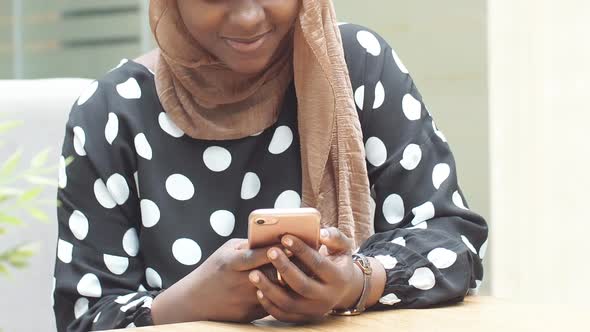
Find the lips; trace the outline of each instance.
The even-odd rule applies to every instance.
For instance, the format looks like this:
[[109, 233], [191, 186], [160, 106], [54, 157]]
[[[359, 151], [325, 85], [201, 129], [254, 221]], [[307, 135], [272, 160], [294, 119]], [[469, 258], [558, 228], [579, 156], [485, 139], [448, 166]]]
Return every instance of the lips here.
[[251, 53], [256, 51], [261, 48], [261, 47], [268, 38], [269, 32], [266, 32], [255, 37], [249, 38], [240, 38], [226, 37], [224, 38], [227, 44], [232, 48], [237, 51], [241, 53]]

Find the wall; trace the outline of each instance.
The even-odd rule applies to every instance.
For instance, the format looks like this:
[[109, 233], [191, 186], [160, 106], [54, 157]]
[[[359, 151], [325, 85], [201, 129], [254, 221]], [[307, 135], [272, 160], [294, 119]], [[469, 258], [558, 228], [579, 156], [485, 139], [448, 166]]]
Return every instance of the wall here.
[[590, 44], [587, 39], [590, 28], [590, 2], [583, 0], [530, 0], [494, 0], [489, 2], [490, 98], [491, 185], [492, 215], [494, 222], [492, 245], [494, 279], [492, 292], [499, 296], [538, 302], [566, 302], [587, 304], [590, 293], [588, 286], [590, 267], [588, 263], [590, 224], [588, 214], [590, 149], [588, 145], [590, 114], [588, 104], [590, 65]]

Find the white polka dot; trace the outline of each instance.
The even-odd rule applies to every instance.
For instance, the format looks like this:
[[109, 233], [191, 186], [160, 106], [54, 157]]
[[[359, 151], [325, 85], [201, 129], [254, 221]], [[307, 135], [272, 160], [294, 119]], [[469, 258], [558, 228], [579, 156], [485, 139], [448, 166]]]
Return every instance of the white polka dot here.
[[364, 85], [356, 89], [354, 96], [355, 102], [359, 110], [363, 110], [364, 105], [364, 101], [365, 89]]
[[79, 240], [84, 240], [88, 233], [89, 228], [89, 224], [88, 220], [85, 215], [81, 212], [76, 210], [72, 214], [69, 219], [69, 227], [73, 235]]
[[177, 261], [184, 265], [191, 266], [197, 264], [201, 260], [202, 254], [200, 246], [194, 241], [186, 238], [182, 238], [175, 241], [172, 247], [172, 251], [174, 256]]
[[276, 129], [274, 133], [270, 144], [268, 148], [269, 152], [273, 154], [280, 154], [286, 151], [291, 145], [293, 141], [293, 133], [291, 129], [287, 126], [281, 126]]
[[346, 25], [350, 23], [344, 22], [338, 22], [338, 26]]
[[77, 126], [73, 128], [74, 136], [73, 143], [75, 152], [80, 156], [86, 156], [85, 145], [85, 139], [86, 139], [84, 130], [81, 127]]
[[301, 207], [301, 200], [300, 195], [296, 192], [292, 190], [289, 190], [285, 191], [279, 195], [275, 202], [274, 207], [275, 208], [279, 209], [280, 208], [284, 209], [291, 208], [297, 208]]
[[427, 256], [428, 260], [434, 264], [438, 269], [443, 269], [447, 268], [451, 266], [456, 262], [457, 258], [457, 254], [450, 250], [443, 248], [437, 248], [429, 252]]
[[94, 184], [94, 193], [97, 200], [102, 206], [108, 209], [113, 209], [116, 205], [116, 204], [106, 186], [102, 180], [103, 179], [97, 179]]
[[412, 227], [406, 228], [409, 230], [418, 229], [422, 229], [424, 230], [428, 228], [427, 222], [422, 222], [417, 225]]
[[101, 315], [101, 312], [99, 312], [96, 316], [93, 321], [93, 323], [97, 323]]
[[480, 280], [476, 280], [475, 283], [476, 283], [476, 287], [474, 288], [469, 288], [467, 295], [471, 296], [475, 296], [479, 295], [479, 290], [482, 283], [482, 281]]
[[422, 267], [415, 270], [412, 276], [409, 280], [409, 285], [410, 285], [421, 290], [429, 290], [435, 286], [435, 278], [434, 274], [430, 269], [426, 267]]
[[368, 53], [374, 56], [379, 56], [381, 52], [381, 46], [377, 38], [371, 33], [367, 31], [362, 30], [362, 31], [357, 32], [357, 39], [361, 46], [366, 49]]
[[58, 184], [59, 188], [63, 189], [67, 186], [67, 182], [66, 165], [65, 158], [61, 155], [59, 159], [58, 178]]
[[54, 277], [52, 277], [52, 289], [51, 294], [52, 308], [55, 304], [55, 298], [56, 282], [56, 278]]
[[458, 207], [462, 209], [467, 209], [465, 206], [464, 202], [459, 192], [457, 191], [455, 191], [452, 196], [452, 200], [454, 204]]
[[145, 135], [146, 134], [141, 133], [137, 135], [136, 135], [134, 139], [134, 143], [137, 154], [145, 159], [150, 160], [152, 159], [152, 149]]
[[415, 226], [424, 221], [426, 221], [432, 219], [435, 215], [435, 210], [434, 206], [431, 202], [427, 202], [411, 210], [414, 215], [414, 217], [411, 223]]
[[436, 134], [443, 142], [447, 142], [447, 140], [445, 136], [442, 132], [443, 131], [438, 130], [434, 121], [433, 119], [432, 124], [433, 128]]
[[[143, 296], [130, 302], [125, 305], [123, 305], [120, 309], [121, 312], [127, 312], [129, 309], [138, 307], [141, 304], [149, 297], [147, 296]], [[131, 326], [132, 325], [128, 325], [127, 328], [131, 327], [135, 327], [135, 325]]]
[[396, 224], [402, 221], [405, 215], [405, 211], [403, 199], [399, 195], [395, 194], [390, 194], [385, 200], [383, 204], [382, 210], [385, 218], [389, 224]]
[[195, 189], [192, 183], [186, 176], [179, 174], [174, 174], [167, 178], [165, 186], [168, 193], [171, 197], [177, 200], [184, 201], [191, 199], [194, 195]]
[[373, 109], [377, 109], [381, 107], [383, 104], [385, 100], [385, 92], [383, 84], [379, 81], [376, 85], [375, 92], [375, 97], [373, 107]]
[[158, 117], [158, 120], [159, 124], [163, 131], [164, 131], [168, 134], [173, 137], [178, 138], [182, 137], [185, 133], [173, 122], [165, 112], [161, 112]]
[[251, 199], [257, 196], [260, 190], [261, 186], [260, 178], [256, 174], [252, 172], [247, 172], [244, 177], [241, 188], [241, 198], [245, 200]]
[[370, 164], [376, 167], [381, 166], [386, 161], [387, 157], [387, 150], [385, 144], [379, 138], [375, 137], [370, 137], [367, 141], [365, 145], [366, 157]]
[[136, 328], [136, 324], [135, 326], [134, 322], [129, 323], [126, 327], [126, 329], [135, 328]]
[[210, 223], [214, 231], [221, 236], [227, 237], [233, 232], [235, 224], [235, 218], [234, 214], [229, 211], [224, 210], [220, 210], [213, 213], [210, 217]]
[[138, 288], [138, 292], [146, 292], [147, 290], [144, 285], [140, 284]]
[[392, 54], [395, 62], [401, 72], [407, 74], [410, 72], [408, 70], [401, 60], [396, 52], [392, 48]]
[[[144, 296], [131, 302], [121, 307], [120, 310], [123, 312], [127, 312], [129, 309], [134, 308], [141, 304], [148, 298], [149, 298], [148, 296]], [[132, 327], [135, 327], [135, 325], [131, 326]], [[130, 326], [129, 324], [128, 327], [130, 327]]]
[[125, 179], [122, 175], [118, 174], [112, 174], [107, 181], [106, 186], [111, 195], [111, 196], [118, 205], [123, 205], [127, 200], [129, 198], [130, 192], [128, 185]]
[[447, 180], [450, 174], [450, 167], [448, 164], [442, 163], [435, 166], [433, 172], [432, 176], [432, 180], [434, 187], [438, 190], [442, 184], [444, 182]]
[[461, 238], [463, 242], [469, 249], [470, 250], [475, 254], [477, 254], [477, 252], [475, 248], [467, 237], [463, 235], [461, 235]]
[[397, 244], [401, 246], [406, 246], [406, 240], [402, 237], [399, 237], [395, 238], [395, 239], [390, 242], [396, 244]]
[[121, 275], [127, 270], [129, 263], [129, 259], [126, 257], [115, 256], [113, 255], [104, 254], [103, 257], [104, 262], [107, 267], [113, 274], [117, 275]]
[[232, 157], [230, 152], [226, 149], [222, 147], [216, 146], [211, 146], [204, 151], [203, 156], [203, 160], [208, 169], [215, 172], [221, 172], [226, 170], [231, 165]]
[[157, 205], [151, 200], [143, 199], [140, 203], [141, 216], [143, 227], [150, 228], [154, 226], [159, 222], [160, 218], [160, 211]]
[[87, 102], [95, 93], [97, 90], [99, 85], [98, 81], [93, 81], [90, 85], [86, 87], [79, 97], [77, 103], [80, 106]]
[[146, 297], [144, 300], [144, 305], [143, 303], [142, 307], [150, 308], [151, 309], [153, 301], [153, 298], [149, 297]]
[[80, 295], [88, 297], [100, 298], [102, 294], [102, 289], [98, 278], [95, 274], [89, 273], [83, 276], [77, 285], [77, 290]]
[[376, 259], [382, 264], [385, 269], [392, 269], [396, 266], [398, 262], [397, 259], [389, 255], [379, 255], [374, 257]]
[[488, 245], [488, 241], [486, 238], [486, 240], [482, 245], [480, 248], [479, 254], [480, 258], [481, 259], [483, 260], [486, 254]]
[[57, 253], [57, 257], [64, 263], [69, 264], [72, 260], [73, 245], [70, 243], [59, 238], [58, 242]]
[[119, 304], [125, 304], [130, 303], [128, 302], [138, 294], [136, 293], [130, 293], [125, 295], [119, 296], [113, 301]]
[[162, 280], [160, 276], [155, 270], [151, 268], [147, 268], [146, 271], [146, 280], [148, 284], [151, 288], [158, 289], [162, 289]]
[[142, 93], [139, 85], [136, 79], [134, 78], [130, 78], [125, 82], [117, 85], [116, 88], [117, 91], [120, 96], [126, 99], [137, 99], [141, 98]]
[[137, 255], [139, 251], [139, 243], [138, 234], [135, 228], [129, 228], [125, 233], [123, 237], [122, 242], [123, 248], [128, 255], [132, 257], [138, 256]]
[[87, 298], [82, 297], [77, 300], [74, 305], [74, 315], [76, 319], [80, 318], [83, 314], [87, 312], [89, 308], [89, 302]]
[[134, 180], [136, 185], [137, 195], [138, 197], [142, 196], [140, 195], [139, 184], [138, 175], [138, 171], [136, 171], [133, 176], [134, 176]]
[[419, 164], [422, 158], [422, 151], [419, 145], [413, 144], [409, 144], [404, 150], [403, 154], [403, 158], [400, 162], [401, 166], [405, 169], [409, 171], [414, 170]]
[[105, 137], [107, 141], [110, 145], [112, 145], [118, 134], [119, 126], [119, 122], [118, 118], [116, 114], [112, 112], [108, 114], [108, 119], [107, 123], [105, 127]]
[[402, 108], [405, 115], [409, 120], [414, 121], [420, 119], [421, 115], [421, 103], [410, 94], [406, 94], [403, 98], [402, 103]]
[[395, 295], [396, 294], [390, 293], [384, 296], [379, 299], [379, 302], [386, 305], [394, 305], [402, 301]]
[[120, 68], [121, 67], [128, 62], [128, 59], [124, 58], [123, 59], [122, 58], [116, 68]]
[[128, 62], [128, 59], [124, 59], [126, 58], [122, 59], [121, 59], [118, 65], [110, 70], [108, 71], [110, 72], [121, 67]]

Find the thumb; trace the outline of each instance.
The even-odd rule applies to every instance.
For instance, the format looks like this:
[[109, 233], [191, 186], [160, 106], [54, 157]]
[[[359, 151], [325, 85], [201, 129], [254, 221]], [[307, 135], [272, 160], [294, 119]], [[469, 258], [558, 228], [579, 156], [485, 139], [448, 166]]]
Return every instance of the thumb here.
[[333, 227], [328, 228], [320, 229], [320, 243], [324, 245], [327, 249], [329, 254], [343, 254], [347, 253], [351, 254], [352, 250], [353, 243], [351, 239], [350, 239], [339, 230]]

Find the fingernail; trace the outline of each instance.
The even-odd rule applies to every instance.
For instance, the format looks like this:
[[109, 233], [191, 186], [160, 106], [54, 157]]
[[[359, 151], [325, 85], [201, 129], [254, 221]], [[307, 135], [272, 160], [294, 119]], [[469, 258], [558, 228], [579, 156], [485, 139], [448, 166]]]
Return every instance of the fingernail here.
[[283, 251], [287, 256], [293, 256], [293, 253], [288, 249], [284, 248]]
[[258, 290], [257, 289], [257, 293], [256, 291], [258, 298], [262, 299], [263, 298], [263, 294], [262, 291]]
[[276, 259], [278, 256], [278, 252], [277, 254], [276, 250], [270, 250], [268, 255], [270, 259]]
[[321, 229], [320, 234], [321, 237], [323, 238], [327, 238], [329, 236], [329, 232], [325, 229]]
[[283, 240], [283, 243], [287, 246], [292, 246], [293, 244], [293, 240], [291, 238], [287, 237], [286, 236]]
[[249, 277], [250, 281], [254, 283], [258, 283], [260, 280], [260, 279], [256, 272], [251, 272], [249, 275]]

